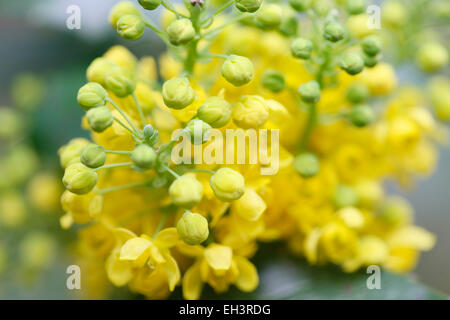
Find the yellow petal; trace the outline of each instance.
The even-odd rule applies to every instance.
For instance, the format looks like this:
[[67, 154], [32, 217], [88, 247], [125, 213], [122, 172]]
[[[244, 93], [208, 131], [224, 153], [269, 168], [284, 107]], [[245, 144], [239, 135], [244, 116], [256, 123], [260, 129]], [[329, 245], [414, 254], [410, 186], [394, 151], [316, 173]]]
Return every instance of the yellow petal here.
[[313, 264], [317, 263], [318, 257], [318, 243], [321, 236], [321, 232], [320, 229], [313, 229], [309, 235], [308, 235], [304, 244], [304, 248], [305, 256], [310, 263]]
[[402, 248], [411, 248], [419, 250], [430, 250], [434, 246], [436, 239], [435, 235], [422, 228], [415, 226], [411, 225], [402, 228], [393, 232], [387, 241], [390, 247]]
[[203, 283], [200, 276], [200, 264], [196, 262], [192, 267], [188, 269], [184, 275], [183, 280], [183, 297], [188, 300], [195, 300], [199, 299], [202, 291]]
[[139, 265], [144, 264], [150, 254], [148, 249], [152, 243], [146, 239], [138, 237], [127, 240], [120, 250], [120, 261], [135, 261]]
[[175, 246], [179, 239], [179, 237], [176, 228], [172, 227], [173, 228], [167, 228], [158, 233], [158, 234], [155, 240], [155, 244], [157, 247], [164, 248], [169, 248]]
[[222, 272], [227, 270], [230, 268], [232, 260], [232, 251], [230, 247], [216, 244], [212, 244], [205, 249], [204, 255], [206, 260], [211, 268], [215, 271]]
[[118, 251], [113, 251], [108, 258], [105, 265], [108, 278], [114, 285], [119, 287], [123, 286], [129, 282], [133, 276], [131, 264], [127, 262], [118, 260]]
[[166, 270], [169, 283], [169, 287], [170, 291], [173, 291], [175, 287], [178, 283], [181, 277], [179, 268], [177, 263], [173, 257], [169, 254], [165, 254], [167, 255], [164, 255], [166, 262], [164, 265], [165, 270]]
[[198, 257], [202, 256], [204, 251], [204, 247], [200, 245], [189, 245], [187, 244], [183, 241], [178, 241], [177, 246], [178, 251], [184, 255], [188, 256], [189, 257]]
[[150, 262], [155, 265], [158, 264], [165, 263], [166, 261], [166, 260], [163, 256], [158, 248], [152, 243], [150, 243], [149, 248], [149, 250]]
[[254, 265], [249, 261], [245, 258], [241, 257], [235, 257], [235, 261], [237, 265], [239, 271], [239, 275], [236, 281], [235, 285], [242, 291], [246, 292], [250, 292], [254, 290], [258, 286], [259, 280], [258, 274], [256, 269]]
[[113, 230], [114, 235], [116, 238], [117, 242], [121, 244], [133, 238], [137, 237], [138, 236], [131, 231], [125, 228], [116, 228], [114, 229]]

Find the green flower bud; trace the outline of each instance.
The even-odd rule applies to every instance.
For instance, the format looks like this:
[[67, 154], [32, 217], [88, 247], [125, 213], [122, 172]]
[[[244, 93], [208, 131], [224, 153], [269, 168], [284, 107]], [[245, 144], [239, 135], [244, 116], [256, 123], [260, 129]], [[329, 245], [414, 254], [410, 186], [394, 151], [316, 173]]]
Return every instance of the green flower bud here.
[[381, 50], [381, 41], [378, 36], [373, 36], [373, 35], [364, 38], [361, 44], [361, 46], [364, 52], [365, 53], [370, 56], [376, 56]]
[[248, 83], [253, 80], [254, 74], [254, 68], [252, 62], [247, 58], [242, 56], [232, 55], [225, 59], [227, 60], [223, 63], [221, 73], [225, 79], [236, 87], [244, 85]]
[[290, 37], [296, 36], [298, 32], [298, 21], [297, 17], [290, 12], [288, 13], [284, 13], [283, 16], [281, 24], [279, 28], [280, 32], [284, 35]]
[[364, 0], [348, 0], [347, 5], [347, 9], [350, 14], [353, 15], [361, 14], [365, 12], [366, 5], [366, 1]]
[[139, 4], [145, 9], [148, 10], [154, 10], [160, 5], [161, 5], [162, 0], [138, 0]]
[[186, 209], [190, 209], [200, 202], [202, 198], [203, 194], [203, 186], [194, 176], [188, 175], [183, 175], [175, 180], [169, 187], [169, 194], [174, 204], [181, 207]]
[[96, 82], [102, 85], [103, 86], [105, 86], [105, 78], [106, 74], [109, 70], [115, 66], [113, 63], [106, 59], [102, 57], [93, 60], [87, 69], [86, 73], [87, 79], [90, 82]]
[[26, 234], [22, 241], [21, 241], [17, 251], [20, 264], [28, 270], [41, 270], [50, 267], [53, 263], [57, 250], [58, 249], [54, 239], [50, 234], [38, 231], [33, 231]]
[[124, 1], [117, 4], [111, 9], [109, 17], [109, 21], [113, 28], [116, 28], [118, 22], [120, 18], [126, 15], [135, 15], [140, 16], [140, 12], [139, 10], [132, 2], [128, 1]]
[[211, 126], [207, 123], [201, 120], [197, 119], [192, 119], [194, 120], [189, 121], [186, 126], [184, 130], [189, 134], [192, 144], [198, 145], [207, 142], [210, 136], [210, 132]]
[[289, 3], [292, 8], [297, 11], [300, 12], [306, 11], [309, 8], [311, 0], [289, 0]]
[[417, 56], [417, 62], [422, 69], [428, 72], [433, 72], [438, 70], [445, 66], [448, 62], [448, 54], [447, 50], [444, 46], [437, 42], [428, 42], [420, 47]]
[[302, 177], [307, 178], [315, 176], [319, 171], [320, 169], [319, 160], [314, 154], [306, 152], [297, 156], [294, 160], [294, 161], [293, 165], [295, 169]]
[[265, 6], [259, 10], [256, 14], [256, 20], [259, 26], [265, 29], [274, 29], [281, 25], [282, 17], [282, 10], [280, 6], [274, 4], [270, 4]]
[[105, 150], [102, 146], [94, 144], [90, 144], [87, 146], [82, 150], [80, 159], [82, 163], [86, 166], [90, 168], [97, 168], [103, 166], [106, 160], [106, 154]]
[[134, 90], [136, 86], [136, 81], [133, 73], [131, 70], [121, 67], [115, 67], [107, 72], [105, 79], [106, 88], [112, 92], [118, 97], [125, 97], [131, 94]]
[[154, 129], [152, 125], [150, 124], [145, 125], [145, 126], [143, 130], [144, 138], [147, 144], [151, 145], [152, 147], [157, 142], [159, 138], [159, 134], [158, 130]]
[[370, 94], [368, 86], [363, 83], [355, 83], [348, 89], [347, 94], [346, 96], [348, 101], [355, 104], [360, 103], [364, 101], [369, 98]]
[[203, 216], [197, 213], [186, 212], [181, 219], [177, 222], [177, 231], [181, 238], [184, 242], [190, 245], [197, 245], [201, 243], [207, 239], [209, 235], [209, 231], [208, 222]]
[[214, 128], [220, 128], [224, 126], [228, 123], [231, 118], [232, 113], [232, 109], [231, 104], [224, 99], [220, 97], [208, 97], [205, 101], [200, 107], [197, 112], [197, 117], [207, 123]]
[[132, 151], [131, 155], [131, 159], [133, 163], [138, 169], [145, 170], [151, 169], [154, 165], [156, 161], [157, 157], [155, 150], [151, 147], [145, 144], [140, 144]]
[[291, 44], [291, 52], [294, 57], [302, 59], [309, 59], [312, 51], [313, 49], [313, 44], [310, 40], [302, 38], [296, 38]]
[[236, 4], [235, 5], [238, 10], [242, 12], [246, 12], [253, 13], [257, 11], [260, 7], [262, 2], [262, 0], [236, 0]]
[[138, 40], [144, 34], [145, 28], [145, 24], [141, 16], [133, 15], [125, 15], [120, 18], [117, 24], [117, 31], [121, 37], [127, 40]]
[[78, 93], [77, 98], [78, 103], [86, 110], [96, 107], [105, 105], [106, 101], [107, 93], [105, 89], [98, 83], [90, 82], [85, 85], [79, 89]]
[[162, 90], [162, 94], [164, 102], [169, 108], [178, 109], [176, 110], [183, 109], [195, 101], [195, 93], [191, 86], [190, 86], [188, 78], [174, 78], [167, 81], [163, 85]]
[[339, 208], [353, 206], [357, 205], [358, 201], [358, 196], [356, 192], [352, 187], [344, 185], [339, 185], [336, 189], [334, 194], [333, 201], [336, 207]]
[[357, 105], [353, 107], [350, 113], [350, 119], [351, 123], [357, 127], [363, 127], [368, 125], [372, 123], [375, 119], [375, 114], [373, 110], [370, 106], [363, 104], [361, 105]]
[[379, 59], [379, 55], [371, 56], [363, 52], [362, 54], [362, 58], [364, 62], [364, 66], [369, 67], [367, 68], [371, 68], [378, 64]]
[[340, 24], [339, 23], [334, 21], [330, 21], [325, 25], [323, 37], [327, 40], [332, 42], [336, 42], [341, 40], [344, 38], [345, 32], [344, 27]]
[[85, 194], [90, 192], [95, 186], [97, 182], [97, 174], [95, 171], [81, 163], [74, 163], [67, 167], [62, 180], [64, 185], [66, 189], [73, 193], [78, 194]]
[[351, 75], [355, 75], [359, 73], [363, 70], [364, 66], [364, 62], [362, 58], [359, 54], [352, 52], [349, 53], [345, 54], [343, 58], [342, 57], [339, 63], [339, 64], [341, 68]]
[[68, 144], [62, 147], [58, 150], [58, 153], [60, 157], [60, 163], [63, 169], [67, 168], [70, 164], [76, 163], [80, 161], [81, 152], [83, 148], [89, 144], [89, 141], [83, 138], [78, 138], [71, 140]]
[[393, 28], [398, 28], [406, 24], [407, 18], [407, 10], [403, 4], [397, 1], [386, 1], [383, 2], [381, 15], [383, 24], [389, 26]]
[[168, 26], [167, 31], [169, 37], [169, 41], [174, 45], [182, 45], [187, 43], [193, 39], [195, 35], [195, 31], [193, 26], [191, 20], [186, 18], [181, 18], [183, 19], [178, 19], [174, 21]]
[[98, 107], [90, 109], [86, 114], [88, 122], [91, 128], [96, 132], [102, 132], [104, 131], [111, 126], [114, 120], [113, 116], [111, 112], [108, 107], [104, 106], [100, 106], [102, 107]]
[[238, 172], [232, 169], [224, 167], [219, 169], [210, 179], [210, 185], [216, 197], [221, 200], [226, 202], [230, 202], [241, 198], [245, 191], [245, 184], [244, 177]]
[[268, 69], [263, 73], [262, 78], [262, 82], [263, 86], [273, 92], [278, 92], [282, 91], [285, 87], [285, 82], [284, 75], [280, 72], [276, 70], [270, 69]]
[[391, 226], [396, 227], [402, 226], [407, 224], [411, 222], [414, 213], [413, 209], [409, 203], [404, 199], [400, 197], [393, 197], [388, 199], [381, 209], [379, 213], [379, 217], [380, 217], [382, 221]]
[[330, 12], [333, 8], [334, 4], [334, 1], [330, 0], [314, 0], [312, 3], [312, 8], [319, 16], [324, 17], [330, 14]]
[[320, 98], [321, 92], [320, 87], [317, 81], [312, 80], [299, 86], [298, 91], [302, 100], [307, 103], [316, 103]]
[[443, 76], [439, 76], [432, 79], [428, 85], [428, 89], [432, 105], [435, 112], [437, 118], [443, 121], [450, 121], [450, 81], [447, 77]]
[[0, 138], [6, 139], [11, 138], [21, 133], [25, 126], [25, 122], [20, 113], [12, 108], [4, 107], [0, 107]]

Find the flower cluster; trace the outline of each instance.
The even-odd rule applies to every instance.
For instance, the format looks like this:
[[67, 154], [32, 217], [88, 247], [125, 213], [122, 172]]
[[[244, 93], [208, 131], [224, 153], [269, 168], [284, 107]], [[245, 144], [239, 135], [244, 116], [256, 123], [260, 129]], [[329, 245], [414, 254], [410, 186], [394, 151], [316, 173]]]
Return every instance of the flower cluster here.
[[[153, 57], [137, 58], [123, 46], [114, 46], [90, 64], [87, 70], [87, 83], [78, 90], [78, 103], [86, 112], [81, 125], [92, 132], [92, 142], [78, 137], [60, 149], [61, 166], [65, 169], [62, 204], [66, 213], [61, 219], [62, 227], [69, 228], [73, 223], [88, 224], [79, 230], [79, 250], [86, 264], [106, 276], [115, 286], [128, 286], [132, 291], [154, 299], [167, 297], [180, 283], [185, 299], [199, 299], [205, 283], [219, 293], [234, 285], [244, 292], [253, 291], [258, 285], [258, 271], [250, 261], [260, 242], [282, 241], [312, 264], [335, 263], [349, 273], [367, 265], [377, 264], [391, 271], [406, 272], [415, 265], [419, 251], [432, 249], [435, 240], [432, 234], [413, 224], [413, 210], [406, 200], [384, 195], [383, 181], [394, 178], [403, 185], [409, 185], [417, 175], [426, 175], [433, 171], [437, 157], [435, 143], [444, 137], [443, 130], [421, 101], [425, 98], [414, 88], [397, 89], [395, 68], [381, 60], [381, 39], [376, 29], [368, 29], [364, 18], [365, 2], [319, 1], [292, 0], [288, 2], [252, 0], [213, 1], [184, 1], [184, 6], [175, 6], [167, 0], [138, 0], [141, 7], [149, 11], [163, 6], [161, 26], [156, 26], [133, 2], [121, 2], [111, 9], [110, 23], [124, 39], [138, 40], [149, 27], [169, 48], [159, 59], [159, 82]], [[212, 128], [224, 131], [255, 129], [279, 130], [279, 171], [273, 175], [260, 175], [260, 169], [271, 164], [261, 159], [258, 163], [235, 164], [211, 163], [177, 164], [170, 160], [172, 152], [183, 135], [188, 137], [190, 148], [207, 147], [219, 141], [227, 153], [231, 147], [220, 137], [210, 138]], [[238, 153], [249, 154], [248, 146], [240, 151], [232, 144], [233, 157]]]

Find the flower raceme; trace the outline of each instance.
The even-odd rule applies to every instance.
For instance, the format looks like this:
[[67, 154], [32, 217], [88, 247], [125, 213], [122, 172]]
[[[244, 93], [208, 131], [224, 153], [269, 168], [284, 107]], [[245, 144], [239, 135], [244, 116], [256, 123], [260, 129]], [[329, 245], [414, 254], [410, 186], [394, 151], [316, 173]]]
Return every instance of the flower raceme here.
[[[186, 299], [199, 299], [205, 283], [221, 293], [233, 285], [246, 292], [254, 290], [259, 283], [257, 269], [250, 261], [260, 241], [282, 241], [312, 264], [335, 263], [348, 273], [374, 263], [392, 271], [405, 272], [414, 267], [420, 250], [430, 250], [434, 242], [433, 234], [411, 224], [412, 209], [384, 195], [382, 184], [386, 178], [396, 179], [402, 184], [411, 183], [415, 175], [429, 174], [434, 168], [436, 159], [435, 140], [438, 126], [428, 109], [418, 102], [418, 89], [398, 89], [394, 68], [376, 59], [366, 64], [364, 56], [380, 57], [381, 44], [376, 35], [358, 38], [346, 29], [346, 24], [309, 1], [289, 1], [271, 4], [250, 0], [236, 1], [217, 7], [208, 2], [201, 7], [186, 0], [185, 7], [177, 7], [165, 0], [161, 27], [148, 19], [142, 10], [155, 10], [162, 1], [141, 1], [139, 5], [122, 1], [111, 10], [110, 23], [124, 39], [134, 40], [142, 35], [141, 22], [168, 45], [168, 51], [159, 58], [159, 69], [163, 85], [158, 80], [155, 60], [151, 57], [137, 58], [123, 46], [115, 46], [90, 64], [86, 73], [88, 83], [79, 90], [78, 103], [87, 111], [81, 125], [90, 132], [93, 143], [81, 138], [74, 139], [60, 149], [61, 166], [65, 168], [62, 227], [68, 228], [74, 223], [87, 224], [79, 235], [84, 260], [116, 286], [125, 286], [149, 298], [165, 298], [180, 284]], [[191, 149], [211, 147], [219, 138], [212, 139], [214, 129], [222, 132], [254, 129], [277, 131], [280, 139], [259, 145], [259, 149], [276, 156], [280, 169], [270, 175], [263, 175], [260, 170], [269, 167], [271, 161], [204, 163], [191, 156]], [[249, 145], [230, 144], [222, 139], [222, 150], [247, 160], [251, 152]], [[188, 148], [183, 150], [183, 156], [193, 160], [187, 163], [173, 161], [172, 154], [183, 135], [188, 135]], [[304, 12], [316, 28], [297, 30], [297, 12]], [[361, 10], [356, 6], [342, 7], [342, 17], [355, 17]], [[290, 36], [286, 36], [285, 21], [289, 17], [294, 26]], [[371, 105], [373, 96], [383, 101], [382, 109]]]

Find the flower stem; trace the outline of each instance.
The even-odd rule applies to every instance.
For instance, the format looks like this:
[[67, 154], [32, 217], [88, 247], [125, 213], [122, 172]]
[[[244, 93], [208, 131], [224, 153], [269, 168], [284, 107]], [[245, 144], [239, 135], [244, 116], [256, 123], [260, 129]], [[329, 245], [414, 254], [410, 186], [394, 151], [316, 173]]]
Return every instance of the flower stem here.
[[132, 127], [135, 135], [139, 137], [140, 136], [139, 133], [140, 131], [134, 124], [131, 120], [126, 114], [112, 99], [108, 98], [106, 100], [112, 104], [116, 109]]
[[134, 92], [132, 94], [133, 101], [134, 99], [135, 104], [140, 116], [142, 123], [143, 126], [145, 126], [146, 122], [146, 120], [143, 112], [139, 102]]
[[132, 162], [127, 162], [123, 163], [116, 163], [102, 166], [93, 170], [97, 171], [103, 169], [105, 169], [121, 167], [131, 166], [134, 163]]
[[102, 195], [108, 193], [117, 191], [129, 188], [144, 186], [153, 180], [148, 180], [146, 181], [138, 182], [134, 183], [117, 186], [97, 190], [97, 193]]

